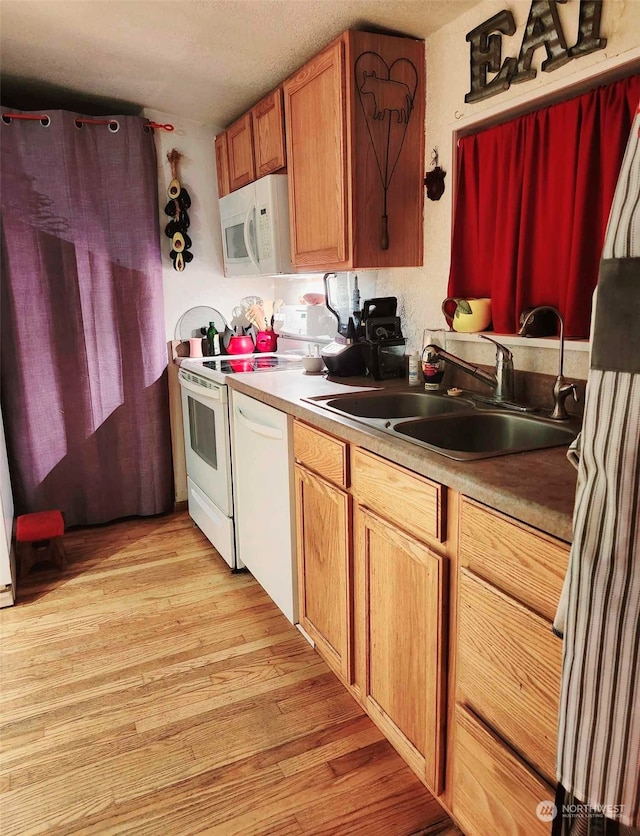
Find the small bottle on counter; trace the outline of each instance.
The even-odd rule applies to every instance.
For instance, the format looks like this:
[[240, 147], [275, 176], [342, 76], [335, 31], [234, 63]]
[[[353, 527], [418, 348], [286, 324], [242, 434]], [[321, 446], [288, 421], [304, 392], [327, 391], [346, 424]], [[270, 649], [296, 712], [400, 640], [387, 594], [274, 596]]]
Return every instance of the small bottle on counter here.
[[408, 368], [408, 382], [411, 387], [419, 384], [419, 376], [420, 358], [418, 352], [414, 352], [409, 355]]
[[221, 351], [220, 344], [220, 336], [215, 326], [215, 322], [210, 322], [207, 332], [207, 338], [208, 352], [209, 356], [215, 356], [220, 355]]
[[445, 348], [446, 342], [446, 333], [441, 329], [425, 329], [423, 337], [423, 349], [421, 359], [422, 370], [425, 382], [424, 387], [426, 391], [438, 391], [441, 389], [445, 368], [444, 360], [435, 352], [428, 350], [429, 345], [433, 345], [441, 348]]

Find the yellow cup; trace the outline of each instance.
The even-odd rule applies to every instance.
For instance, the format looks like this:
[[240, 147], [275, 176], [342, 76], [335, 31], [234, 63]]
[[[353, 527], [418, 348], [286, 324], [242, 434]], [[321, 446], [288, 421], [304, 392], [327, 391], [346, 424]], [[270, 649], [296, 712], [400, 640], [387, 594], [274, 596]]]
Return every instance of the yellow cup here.
[[458, 298], [448, 297], [442, 304], [442, 310], [449, 326], [455, 331], [461, 333], [471, 333], [483, 331], [489, 327], [492, 318], [490, 298]]

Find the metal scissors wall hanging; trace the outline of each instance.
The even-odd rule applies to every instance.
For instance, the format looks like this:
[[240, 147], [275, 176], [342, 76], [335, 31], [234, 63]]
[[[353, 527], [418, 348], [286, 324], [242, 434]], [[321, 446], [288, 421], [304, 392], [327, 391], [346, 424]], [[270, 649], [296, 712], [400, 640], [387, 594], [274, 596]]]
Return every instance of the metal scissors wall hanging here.
[[380, 245], [382, 250], [389, 250], [387, 195], [403, 146], [413, 106], [418, 80], [418, 75], [415, 65], [406, 58], [397, 59], [389, 65], [377, 52], [367, 51], [358, 56], [354, 66], [355, 80], [360, 103], [376, 161], [383, 192]]

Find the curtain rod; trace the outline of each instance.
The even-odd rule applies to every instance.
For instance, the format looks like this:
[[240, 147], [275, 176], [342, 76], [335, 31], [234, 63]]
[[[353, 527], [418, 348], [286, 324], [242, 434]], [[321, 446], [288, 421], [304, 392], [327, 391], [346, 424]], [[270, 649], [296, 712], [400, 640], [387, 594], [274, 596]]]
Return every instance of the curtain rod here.
[[[39, 121], [47, 127], [50, 122], [50, 117], [46, 114], [37, 115], [33, 114], [3, 113], [2, 120], [11, 119], [19, 119], [33, 121]], [[102, 125], [108, 125], [112, 130], [120, 128], [117, 120], [94, 119], [78, 117], [74, 120], [77, 127], [83, 124]], [[169, 123], [165, 124], [149, 121], [144, 127], [172, 132], [176, 129]]]

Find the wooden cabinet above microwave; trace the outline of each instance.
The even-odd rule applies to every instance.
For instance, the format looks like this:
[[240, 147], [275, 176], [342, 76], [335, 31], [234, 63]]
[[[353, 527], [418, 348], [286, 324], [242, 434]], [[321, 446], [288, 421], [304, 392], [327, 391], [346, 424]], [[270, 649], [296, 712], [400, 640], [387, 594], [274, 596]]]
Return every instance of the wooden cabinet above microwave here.
[[237, 120], [225, 131], [218, 134], [215, 139], [216, 161], [218, 180], [218, 195], [221, 197], [261, 177], [284, 168], [286, 164], [282, 88], [280, 87], [267, 95], [250, 110]]
[[425, 63], [424, 41], [350, 30], [340, 36], [216, 138], [216, 159], [220, 197], [267, 174], [287, 168], [291, 235], [291, 258], [293, 269], [300, 272], [420, 266], [423, 262]]
[[338, 270], [422, 265], [423, 259], [422, 215], [423, 211], [425, 76], [424, 41], [348, 30], [284, 83], [286, 137], [293, 265], [299, 269]]

